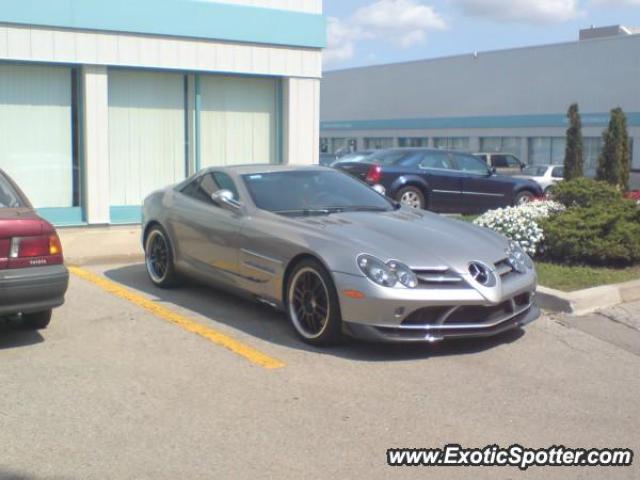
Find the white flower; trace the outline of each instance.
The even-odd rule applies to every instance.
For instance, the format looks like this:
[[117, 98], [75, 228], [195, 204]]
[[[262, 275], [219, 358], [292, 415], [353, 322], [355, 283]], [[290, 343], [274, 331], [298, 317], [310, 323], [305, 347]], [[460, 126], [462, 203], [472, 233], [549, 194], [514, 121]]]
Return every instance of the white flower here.
[[537, 220], [546, 218], [564, 210], [564, 206], [557, 202], [549, 201], [535, 201], [515, 207], [508, 207], [489, 211], [477, 218], [474, 222], [477, 225], [491, 229], [506, 236], [519, 244], [529, 255], [533, 256], [541, 250], [544, 234]]

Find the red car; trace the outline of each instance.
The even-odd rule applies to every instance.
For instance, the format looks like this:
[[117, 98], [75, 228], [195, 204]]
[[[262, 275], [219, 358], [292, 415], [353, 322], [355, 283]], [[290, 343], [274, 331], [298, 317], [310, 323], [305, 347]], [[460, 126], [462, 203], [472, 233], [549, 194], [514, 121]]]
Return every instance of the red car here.
[[0, 318], [20, 316], [25, 327], [33, 329], [46, 328], [50, 321], [53, 308], [63, 304], [66, 291], [68, 286], [69, 274], [63, 263], [62, 246], [53, 225], [39, 217], [22, 191], [4, 172], [0, 169]]

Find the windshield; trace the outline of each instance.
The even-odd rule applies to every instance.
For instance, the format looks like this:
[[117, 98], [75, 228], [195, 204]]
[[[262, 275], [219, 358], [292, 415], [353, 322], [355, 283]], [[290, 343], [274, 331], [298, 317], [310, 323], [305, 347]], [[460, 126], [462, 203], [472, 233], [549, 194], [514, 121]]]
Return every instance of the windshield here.
[[535, 176], [544, 176], [546, 172], [547, 168], [548, 167], [534, 166], [527, 166], [522, 171], [524, 175]]
[[0, 172], [0, 208], [19, 208], [26, 207], [20, 197], [12, 186], [4, 176]]
[[321, 214], [326, 214], [344, 211], [387, 211], [395, 209], [392, 203], [363, 183], [345, 174], [335, 171], [323, 171], [310, 170], [306, 171], [290, 171], [243, 175], [243, 179], [256, 206], [261, 209], [277, 213], [294, 215]]

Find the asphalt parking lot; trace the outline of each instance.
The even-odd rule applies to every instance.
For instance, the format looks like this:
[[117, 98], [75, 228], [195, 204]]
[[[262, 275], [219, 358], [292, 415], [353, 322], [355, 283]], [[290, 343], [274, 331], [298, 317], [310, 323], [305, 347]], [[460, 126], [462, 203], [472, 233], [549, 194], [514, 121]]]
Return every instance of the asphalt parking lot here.
[[[518, 443], [525, 446], [625, 447], [640, 451], [640, 353], [635, 348], [638, 332], [608, 336], [602, 334], [604, 324], [590, 316], [589, 329], [574, 320], [545, 316], [522, 331], [516, 331], [488, 340], [421, 346], [371, 345], [351, 342], [324, 351], [306, 346], [296, 338], [283, 316], [266, 307], [192, 284], [170, 292], [152, 288], [141, 264], [87, 268], [118, 287], [110, 292], [104, 286], [73, 275], [66, 304], [55, 312], [51, 327], [37, 334], [6, 325], [0, 326], [0, 442], [0, 479], [59, 479], [366, 478], [640, 478], [639, 464], [624, 468], [536, 467], [523, 472], [514, 468], [386, 467], [387, 447], [440, 447], [452, 442], [472, 447]], [[272, 359], [273, 363], [260, 363], [260, 358]]]

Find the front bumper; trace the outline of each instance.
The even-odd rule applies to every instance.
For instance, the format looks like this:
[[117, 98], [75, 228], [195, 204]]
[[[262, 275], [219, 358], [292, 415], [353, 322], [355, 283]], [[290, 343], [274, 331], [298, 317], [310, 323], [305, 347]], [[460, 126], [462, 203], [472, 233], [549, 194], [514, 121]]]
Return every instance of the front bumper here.
[[62, 305], [68, 285], [69, 277], [68, 271], [64, 265], [53, 265], [38, 267], [0, 270], [0, 316], [7, 316], [19, 313], [33, 313], [47, 310]]
[[[340, 301], [341, 311], [346, 333], [364, 340], [398, 342], [435, 342], [447, 339], [493, 336], [508, 330], [526, 325], [539, 317], [540, 311], [534, 302], [536, 283], [536, 277], [534, 272], [513, 277], [508, 281], [497, 285], [498, 290], [490, 301], [474, 288], [439, 288], [393, 289], [378, 286], [364, 277], [349, 275], [333, 272]], [[354, 289], [365, 294], [363, 299], [351, 298], [342, 292]]]

